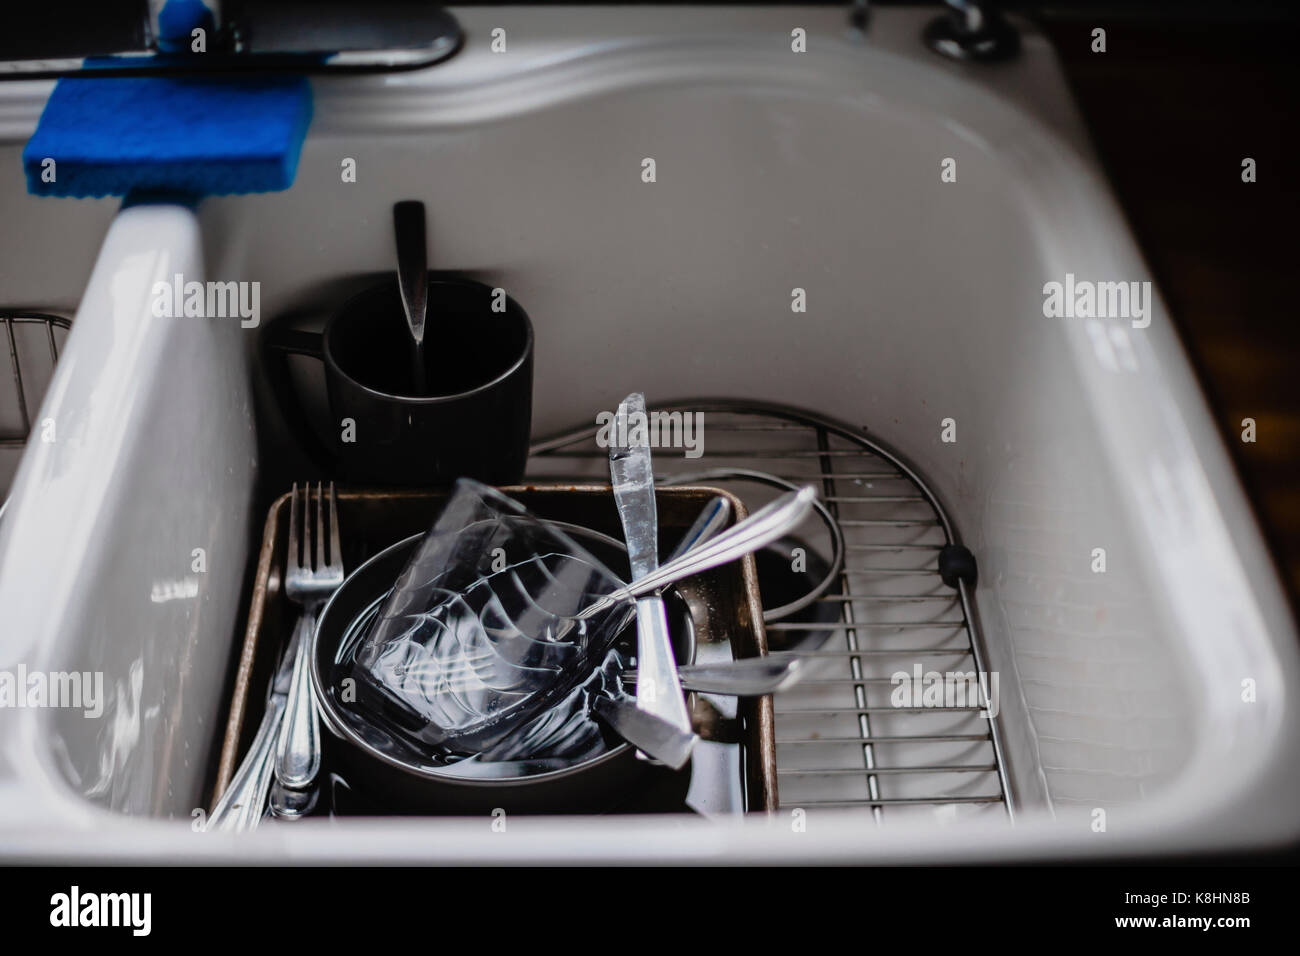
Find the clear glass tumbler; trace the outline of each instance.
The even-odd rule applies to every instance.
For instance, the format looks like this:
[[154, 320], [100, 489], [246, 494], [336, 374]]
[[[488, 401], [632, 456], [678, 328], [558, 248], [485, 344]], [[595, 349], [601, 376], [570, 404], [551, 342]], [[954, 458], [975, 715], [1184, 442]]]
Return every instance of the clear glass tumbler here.
[[623, 581], [561, 530], [534, 516], [510, 497], [475, 481], [462, 479], [399, 577], [356, 655], [359, 701], [377, 707], [407, 735], [428, 746], [469, 756], [490, 748], [554, 704], [591, 673], [636, 610]]

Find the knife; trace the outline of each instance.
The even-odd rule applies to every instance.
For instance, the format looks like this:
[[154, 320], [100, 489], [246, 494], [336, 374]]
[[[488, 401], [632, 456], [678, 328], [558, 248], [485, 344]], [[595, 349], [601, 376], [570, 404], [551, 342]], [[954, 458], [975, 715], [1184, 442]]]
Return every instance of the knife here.
[[[610, 467], [614, 494], [628, 549], [632, 582], [658, 569], [657, 515], [644, 394], [633, 393], [620, 403], [614, 438], [610, 448]], [[662, 599], [653, 595], [637, 599], [638, 667], [637, 708], [668, 723], [682, 733], [691, 734], [691, 721], [679, 680]]]
[[689, 759], [698, 737], [692, 732], [685, 732], [640, 709], [628, 700], [597, 697], [592, 704], [595, 714], [622, 738], [656, 760], [673, 769], [681, 769]]
[[[798, 657], [763, 656], [704, 664], [684, 665], [678, 672], [683, 688], [693, 691], [743, 697], [764, 696], [786, 690], [798, 683], [803, 676], [803, 665]], [[623, 678], [629, 682], [637, 682], [638, 670], [624, 671]]]
[[296, 629], [286, 648], [268, 690], [266, 709], [262, 721], [249, 751], [210, 815], [205, 829], [227, 831], [245, 831], [257, 828], [266, 809], [268, 796], [274, 776], [274, 760], [280, 725], [285, 712], [294, 669], [299, 634]]

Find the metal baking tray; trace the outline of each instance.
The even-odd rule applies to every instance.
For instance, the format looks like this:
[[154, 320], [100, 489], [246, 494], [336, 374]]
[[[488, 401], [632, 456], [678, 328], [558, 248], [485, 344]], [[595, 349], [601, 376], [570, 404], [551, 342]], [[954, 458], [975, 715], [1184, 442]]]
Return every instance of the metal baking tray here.
[[[224, 733], [212, 801], [215, 806], [251, 742], [263, 712], [266, 687], [299, 612], [283, 590], [290, 496], [287, 492], [274, 501], [266, 519], [249, 614]], [[728, 645], [735, 659], [767, 654], [755, 563], [748, 557], [680, 581], [676, 587], [689, 604], [699, 649]], [[345, 565], [350, 570], [391, 544], [429, 528], [447, 495], [441, 492], [338, 489], [337, 499]], [[773, 812], [778, 804], [772, 697], [736, 701], [734, 717], [724, 715], [696, 694], [695, 726], [703, 739], [738, 743], [741, 755], [739, 776], [746, 811]], [[621, 526], [609, 485], [550, 485], [528, 484], [501, 488], [540, 517], [579, 524], [621, 539]], [[685, 532], [711, 497], [721, 495], [731, 502], [734, 523], [747, 515], [743, 503], [728, 491], [704, 486], [682, 486], [656, 489], [662, 541], [671, 542]]]

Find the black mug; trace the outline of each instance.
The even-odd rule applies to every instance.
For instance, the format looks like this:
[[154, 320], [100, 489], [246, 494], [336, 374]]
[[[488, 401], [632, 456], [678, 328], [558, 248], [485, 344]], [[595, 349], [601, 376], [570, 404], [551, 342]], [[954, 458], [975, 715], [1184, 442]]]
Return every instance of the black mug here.
[[[427, 394], [414, 395], [411, 356], [413, 349], [396, 279], [369, 288], [346, 302], [319, 333], [289, 328], [284, 322], [270, 325], [265, 340], [268, 357], [276, 360], [269, 377], [287, 421], [326, 472], [354, 482], [448, 486], [461, 477], [472, 477], [489, 484], [510, 484], [522, 477], [528, 453], [531, 419], [534, 337], [529, 316], [513, 299], [481, 283], [461, 278], [437, 278], [429, 276], [425, 350]], [[323, 362], [331, 420], [332, 438], [322, 443], [311, 426], [288, 377], [287, 355], [308, 355]]]

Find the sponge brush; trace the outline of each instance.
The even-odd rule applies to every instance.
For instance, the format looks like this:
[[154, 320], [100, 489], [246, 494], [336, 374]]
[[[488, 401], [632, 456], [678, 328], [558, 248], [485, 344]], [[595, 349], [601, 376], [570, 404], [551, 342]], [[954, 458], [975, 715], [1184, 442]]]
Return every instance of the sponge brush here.
[[196, 199], [204, 196], [285, 190], [292, 184], [312, 110], [311, 86], [305, 77], [123, 77], [62, 79], [58, 82], [22, 155], [29, 192], [40, 196], [99, 197], [132, 193], [174, 193]]

